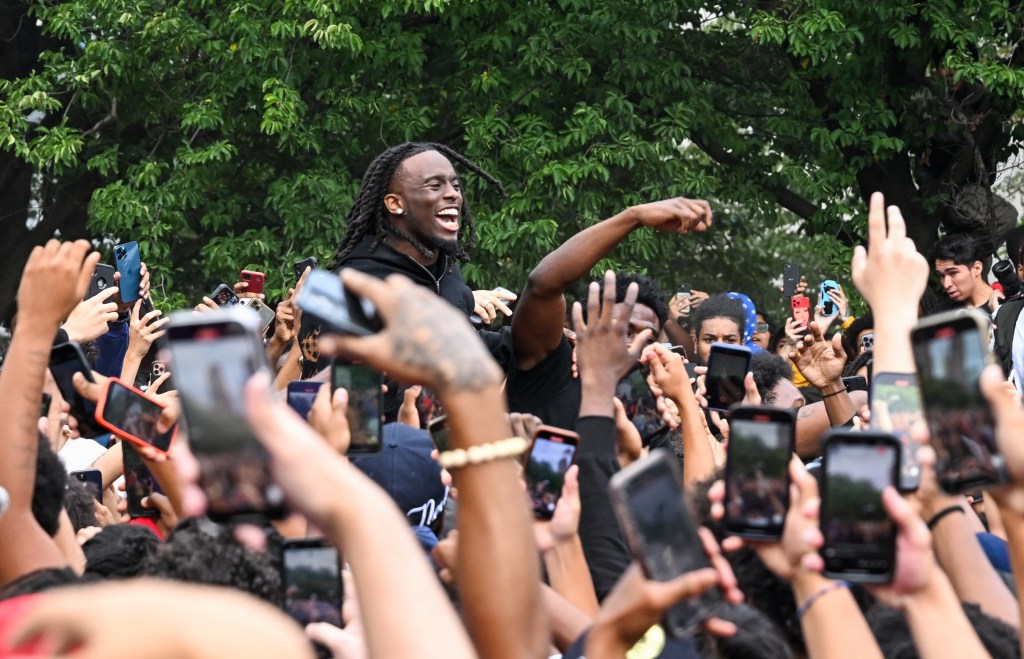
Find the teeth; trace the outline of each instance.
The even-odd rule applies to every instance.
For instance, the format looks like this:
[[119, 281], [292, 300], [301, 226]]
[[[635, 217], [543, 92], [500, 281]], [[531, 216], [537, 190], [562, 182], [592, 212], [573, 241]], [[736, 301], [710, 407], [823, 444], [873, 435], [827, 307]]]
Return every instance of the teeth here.
[[444, 209], [438, 212], [437, 215], [442, 216], [446, 216], [457, 217], [459, 210], [452, 208], [447, 208], [449, 209]]

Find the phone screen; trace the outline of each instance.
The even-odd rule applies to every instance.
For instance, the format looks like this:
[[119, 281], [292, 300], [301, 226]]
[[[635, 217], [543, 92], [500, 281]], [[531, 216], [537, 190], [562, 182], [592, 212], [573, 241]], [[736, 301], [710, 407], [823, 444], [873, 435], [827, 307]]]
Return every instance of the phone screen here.
[[536, 435], [529, 456], [525, 472], [528, 494], [532, 503], [534, 514], [538, 518], [549, 519], [553, 516], [555, 508], [562, 492], [566, 471], [574, 460], [577, 440], [572, 437], [551, 432]]
[[428, 429], [435, 445], [439, 452], [444, 452], [450, 450], [450, 430], [448, 426], [446, 415], [441, 415], [431, 420], [428, 425]]
[[900, 491], [913, 491], [918, 488], [920, 481], [920, 465], [917, 454], [920, 445], [911, 438], [911, 431], [915, 424], [923, 419], [922, 404], [915, 374], [878, 373], [871, 381], [871, 425], [873, 429], [894, 434], [901, 442], [899, 487]]
[[338, 627], [342, 627], [341, 612], [343, 597], [338, 552], [331, 546], [286, 546], [283, 551], [283, 566], [282, 575], [285, 611], [302, 626], [316, 622], [326, 622]]
[[257, 336], [240, 320], [223, 318], [234, 312], [209, 312], [223, 319], [192, 325], [195, 317], [186, 311], [180, 325], [168, 324], [168, 336], [172, 359], [172, 368], [180, 388], [181, 403], [189, 433], [190, 445], [200, 464], [200, 482], [209, 499], [208, 513], [212, 519], [219, 520], [241, 515], [277, 517], [283, 514], [283, 492], [271, 477], [267, 454], [251, 431], [245, 417], [244, 388], [250, 377], [259, 369], [266, 368], [261, 345]]
[[89, 469], [70, 472], [71, 476], [85, 484], [87, 488], [98, 502], [103, 503], [102, 493], [103, 495], [102, 474], [99, 469]]
[[782, 534], [785, 517], [789, 504], [789, 478], [788, 465], [793, 451], [794, 435], [794, 423], [791, 413], [774, 414], [768, 411], [740, 415], [734, 414], [730, 421], [730, 432], [726, 472], [726, 508], [725, 525], [731, 534], [760, 538], [779, 538]]
[[[834, 434], [826, 443], [824, 463], [824, 487], [821, 526], [825, 539], [822, 555], [824, 559], [826, 576], [843, 578], [864, 583], [885, 583], [891, 578], [895, 554], [895, 527], [882, 504], [882, 491], [887, 486], [896, 484], [898, 464], [898, 445], [894, 437], [867, 433]], [[873, 441], [872, 438], [888, 438], [888, 441]]]
[[749, 369], [751, 355], [748, 349], [734, 345], [712, 344], [706, 377], [707, 400], [709, 408], [726, 411], [733, 405], [742, 401], [745, 393], [744, 380]]
[[381, 449], [380, 438], [382, 419], [381, 415], [382, 403], [381, 375], [367, 366], [336, 362], [332, 363], [332, 392], [342, 387], [348, 391], [348, 410], [347, 415], [351, 437], [349, 453], [377, 452]]
[[992, 416], [979, 384], [980, 375], [986, 364], [987, 338], [981, 335], [976, 320], [962, 316], [940, 325], [915, 329], [912, 335], [913, 350], [920, 384], [920, 391], [931, 436], [931, 443], [936, 452], [938, 480], [943, 489], [950, 492], [961, 492], [1000, 482], [1002, 478], [1003, 461], [998, 449]]
[[666, 425], [656, 407], [656, 399], [646, 379], [647, 371], [638, 365], [618, 383], [616, 390], [616, 396], [622, 403], [628, 418], [638, 430], [645, 445], [656, 435], [666, 429]]
[[289, 383], [287, 391], [287, 404], [298, 414], [304, 419], [308, 420], [309, 414], [317, 396], [322, 383], [309, 381], [298, 380]]
[[[679, 475], [669, 462], [677, 459], [666, 448], [652, 451], [649, 458], [635, 463], [612, 478], [612, 489], [621, 523], [627, 532], [633, 552], [640, 560], [648, 577], [658, 581], [668, 581], [688, 572], [711, 566], [693, 522]], [[721, 593], [715, 588], [698, 598], [685, 600], [675, 605], [666, 612], [666, 628], [678, 638], [695, 632], [701, 620], [709, 616], [721, 602]]]
[[94, 382], [92, 370], [86, 361], [78, 344], [70, 343], [65, 343], [52, 347], [49, 367], [61, 395], [68, 403], [74, 416], [78, 422], [80, 434], [86, 436], [100, 434], [96, 427], [94, 420], [96, 405], [80, 395], [74, 387], [72, 377], [77, 372], [83, 373], [87, 381]]
[[123, 434], [129, 435], [145, 442], [164, 452], [168, 450], [172, 434], [168, 432], [162, 434], [158, 432], [157, 425], [164, 410], [160, 405], [137, 393], [115, 380], [110, 380], [102, 411], [102, 418], [109, 424], [121, 430]]
[[141, 500], [156, 492], [163, 492], [138, 452], [130, 442], [123, 442], [122, 446], [125, 486], [129, 515], [136, 518], [154, 518], [159, 517], [159, 511], [149, 508], [142, 507]]

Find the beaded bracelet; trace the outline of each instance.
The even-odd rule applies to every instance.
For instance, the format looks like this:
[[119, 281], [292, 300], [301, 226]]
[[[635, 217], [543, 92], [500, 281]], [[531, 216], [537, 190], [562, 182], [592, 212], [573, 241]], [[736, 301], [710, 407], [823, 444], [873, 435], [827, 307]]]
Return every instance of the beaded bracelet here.
[[451, 469], [519, 456], [526, 451], [531, 442], [521, 437], [512, 437], [485, 444], [472, 446], [467, 449], [460, 448], [444, 452], [439, 455], [438, 460], [444, 468]]
[[804, 604], [797, 608], [797, 619], [801, 619], [807, 611], [814, 603], [818, 599], [824, 595], [834, 590], [842, 588], [850, 588], [849, 582], [841, 580], [829, 584], [823, 587], [809, 597]]

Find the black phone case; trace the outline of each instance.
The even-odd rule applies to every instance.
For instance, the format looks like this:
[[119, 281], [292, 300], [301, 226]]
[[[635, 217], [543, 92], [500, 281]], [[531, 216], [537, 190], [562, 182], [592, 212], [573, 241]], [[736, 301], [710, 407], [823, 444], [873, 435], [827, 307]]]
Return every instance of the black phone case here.
[[[788, 468], [789, 458], [795, 450], [795, 433], [796, 415], [793, 410], [780, 408], [750, 407], [735, 407], [731, 413], [730, 422], [733, 423], [738, 420], [745, 420], [757, 421], [759, 416], [770, 417], [765, 423], [788, 425], [788, 446], [780, 451], [783, 455], [785, 484], [783, 495], [786, 499], [786, 510], [788, 514], [790, 478]], [[777, 539], [781, 537], [784, 526], [784, 520], [777, 530], [763, 531], [746, 526], [742, 528], [729, 526], [727, 517], [724, 524], [730, 534], [754, 540]], [[728, 447], [725, 473], [726, 491], [726, 502], [731, 501], [733, 475], [734, 453], [740, 444], [731, 440]]]

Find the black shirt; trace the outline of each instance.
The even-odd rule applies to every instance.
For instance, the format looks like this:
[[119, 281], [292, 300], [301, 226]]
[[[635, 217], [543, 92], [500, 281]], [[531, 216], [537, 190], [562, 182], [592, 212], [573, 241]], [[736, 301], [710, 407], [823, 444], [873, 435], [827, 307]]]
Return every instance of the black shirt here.
[[581, 386], [579, 380], [572, 378], [572, 359], [573, 347], [564, 336], [557, 348], [530, 370], [519, 370], [512, 350], [508, 364], [506, 390], [509, 410], [513, 412], [530, 413], [539, 417], [545, 424], [567, 429], [574, 429], [581, 405]]

